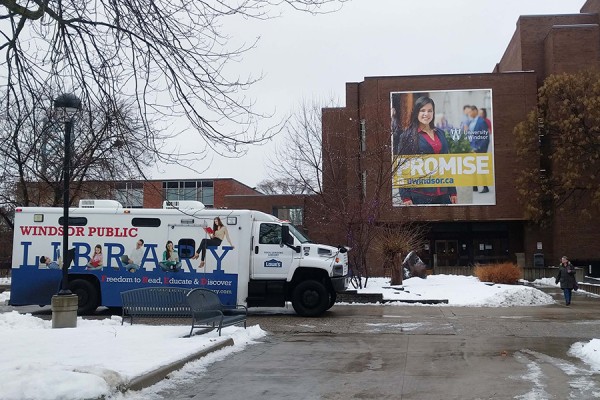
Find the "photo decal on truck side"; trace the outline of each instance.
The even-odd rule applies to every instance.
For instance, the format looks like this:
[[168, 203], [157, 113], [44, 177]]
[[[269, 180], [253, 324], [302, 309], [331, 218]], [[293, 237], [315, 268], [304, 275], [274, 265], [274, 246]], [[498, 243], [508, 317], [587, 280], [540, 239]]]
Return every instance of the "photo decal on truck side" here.
[[[168, 255], [173, 245], [169, 242], [162, 257], [158, 257], [162, 246], [139, 239], [130, 245], [112, 242], [106, 242], [94, 245], [84, 242], [75, 242], [71, 244], [74, 255], [68, 273], [83, 273], [96, 275], [102, 286], [112, 287], [110, 291], [104, 293], [104, 297], [118, 297], [120, 292], [142, 286], [150, 286], [167, 285], [187, 287], [204, 287], [219, 294], [223, 304], [232, 305], [237, 304], [237, 293], [238, 277], [237, 273], [227, 273], [227, 259], [233, 260], [232, 254], [233, 246], [207, 246], [208, 253], [212, 256], [207, 257], [207, 264], [203, 267], [198, 266], [198, 261], [190, 258], [177, 259], [171, 268], [164, 260], [174, 260], [174, 254]], [[40, 273], [51, 273], [56, 275], [56, 279], [60, 279], [61, 261], [61, 251], [62, 243], [58, 241], [49, 241], [47, 254], [35, 254], [33, 241], [20, 241], [22, 259], [14, 268], [17, 275], [24, 273], [32, 274], [31, 280]], [[102, 258], [95, 269], [90, 267], [95, 255], [98, 260]], [[193, 248], [189, 253], [193, 254]]]

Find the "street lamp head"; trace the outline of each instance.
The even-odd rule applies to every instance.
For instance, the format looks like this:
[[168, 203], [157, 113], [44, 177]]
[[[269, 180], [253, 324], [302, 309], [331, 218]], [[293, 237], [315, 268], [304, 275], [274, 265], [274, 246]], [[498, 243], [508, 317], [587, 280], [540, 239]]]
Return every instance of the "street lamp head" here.
[[81, 108], [81, 101], [78, 97], [73, 94], [67, 93], [69, 94], [63, 94], [57, 97], [54, 101], [53, 106], [57, 119], [62, 122], [66, 122], [70, 121], [73, 117]]

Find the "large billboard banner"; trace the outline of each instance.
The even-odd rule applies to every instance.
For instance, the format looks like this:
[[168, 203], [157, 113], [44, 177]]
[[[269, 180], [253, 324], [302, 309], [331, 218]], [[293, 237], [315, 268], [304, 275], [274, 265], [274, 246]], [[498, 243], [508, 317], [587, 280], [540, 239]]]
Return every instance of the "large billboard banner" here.
[[476, 205], [495, 205], [496, 200], [495, 189], [493, 135], [492, 89], [475, 89], [471, 90], [390, 92], [391, 110], [391, 140], [393, 173], [392, 182], [392, 198], [394, 206]]

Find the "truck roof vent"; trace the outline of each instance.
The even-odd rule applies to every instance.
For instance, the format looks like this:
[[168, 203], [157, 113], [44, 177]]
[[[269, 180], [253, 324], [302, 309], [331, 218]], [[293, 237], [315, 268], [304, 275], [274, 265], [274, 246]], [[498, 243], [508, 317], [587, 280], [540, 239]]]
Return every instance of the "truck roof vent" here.
[[118, 201], [114, 200], [110, 200], [88, 199], [83, 199], [79, 201], [79, 208], [105, 208], [118, 209], [123, 207]]
[[170, 201], [163, 201], [163, 209], [177, 209], [184, 210], [182, 209], [192, 210], [190, 209], [199, 210], [206, 208], [203, 203], [199, 201], [187, 200], [174, 200]]

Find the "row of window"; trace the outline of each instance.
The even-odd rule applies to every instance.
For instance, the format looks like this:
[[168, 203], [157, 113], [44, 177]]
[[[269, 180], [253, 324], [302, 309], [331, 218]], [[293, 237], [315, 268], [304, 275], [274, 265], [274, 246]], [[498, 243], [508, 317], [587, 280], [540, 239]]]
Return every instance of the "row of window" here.
[[[163, 198], [168, 201], [192, 200], [196, 201], [200, 201], [208, 208], [214, 207], [214, 181], [204, 180], [198, 181], [166, 181], [162, 183], [163, 194]], [[115, 199], [126, 208], [142, 208], [143, 204], [144, 194], [143, 183], [139, 182], [120, 182], [115, 184]], [[303, 207], [274, 207], [272, 214], [282, 220], [286, 220], [295, 226], [299, 226], [303, 225]]]
[[169, 181], [163, 182], [163, 193], [165, 200], [170, 201], [187, 200], [200, 201], [207, 207], [214, 207], [214, 186], [213, 181]]
[[[213, 181], [164, 181], [162, 186], [164, 199], [169, 201], [190, 200], [199, 201], [209, 208], [214, 207], [214, 192]], [[142, 208], [144, 200], [144, 190], [142, 182], [119, 182], [115, 184], [115, 199], [126, 208]]]
[[[134, 227], [160, 227], [161, 223], [160, 218], [134, 217], [131, 221], [131, 225]], [[88, 222], [87, 217], [73, 217], [69, 216], [68, 219], [69, 226], [87, 226]], [[33, 217], [36, 222], [43, 222], [43, 214], [37, 214]], [[64, 226], [64, 217], [59, 217], [59, 225]]]

